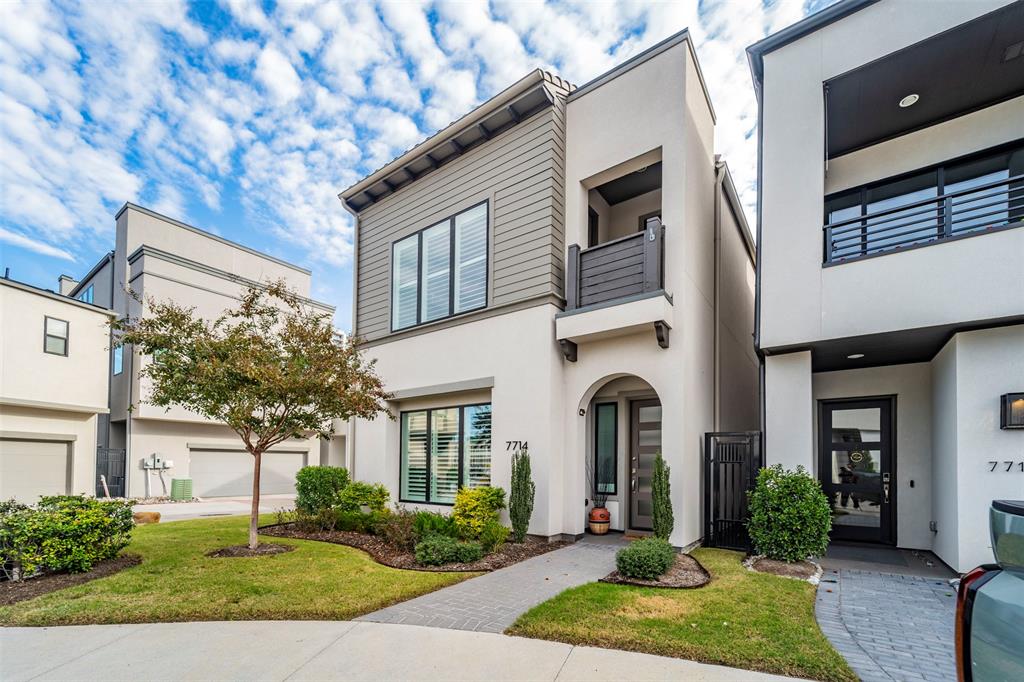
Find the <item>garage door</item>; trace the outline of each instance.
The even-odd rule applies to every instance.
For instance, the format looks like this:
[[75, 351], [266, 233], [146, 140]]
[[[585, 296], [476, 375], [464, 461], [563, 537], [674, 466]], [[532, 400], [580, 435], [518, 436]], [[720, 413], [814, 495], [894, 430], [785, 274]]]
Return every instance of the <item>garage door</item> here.
[[[252, 495], [253, 456], [244, 451], [191, 449], [190, 454], [190, 474], [193, 481], [193, 493], [198, 497], [231, 497]], [[306, 452], [272, 452], [262, 455], [260, 494], [295, 494], [295, 475], [306, 463]]]
[[69, 485], [69, 448], [67, 442], [52, 442], [2, 439], [0, 443], [0, 499], [6, 500], [12, 497], [24, 503], [36, 503], [40, 495], [67, 494]]

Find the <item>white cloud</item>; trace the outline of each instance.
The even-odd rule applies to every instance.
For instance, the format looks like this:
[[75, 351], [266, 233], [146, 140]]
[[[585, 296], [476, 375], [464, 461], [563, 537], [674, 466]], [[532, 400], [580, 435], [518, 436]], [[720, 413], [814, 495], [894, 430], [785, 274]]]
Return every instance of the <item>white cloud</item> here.
[[293, 66], [281, 52], [271, 46], [263, 49], [258, 58], [255, 74], [257, 78], [267, 89], [275, 99], [278, 104], [286, 104], [297, 98], [302, 92], [302, 82]]
[[236, 63], [240, 64], [250, 62], [259, 51], [259, 45], [250, 41], [230, 39], [224, 39], [216, 42], [213, 46], [213, 52], [222, 60], [229, 63]]
[[0, 242], [6, 243], [38, 253], [45, 256], [54, 257], [70, 261], [75, 261], [74, 257], [64, 250], [22, 235], [17, 234], [0, 227]]

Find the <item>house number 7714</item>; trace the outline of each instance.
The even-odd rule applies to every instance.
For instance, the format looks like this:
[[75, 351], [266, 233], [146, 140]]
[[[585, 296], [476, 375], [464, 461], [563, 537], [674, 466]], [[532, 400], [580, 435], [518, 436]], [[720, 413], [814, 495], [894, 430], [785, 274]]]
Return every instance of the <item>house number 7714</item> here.
[[506, 451], [512, 451], [528, 449], [528, 445], [527, 441], [511, 440], [506, 442]]

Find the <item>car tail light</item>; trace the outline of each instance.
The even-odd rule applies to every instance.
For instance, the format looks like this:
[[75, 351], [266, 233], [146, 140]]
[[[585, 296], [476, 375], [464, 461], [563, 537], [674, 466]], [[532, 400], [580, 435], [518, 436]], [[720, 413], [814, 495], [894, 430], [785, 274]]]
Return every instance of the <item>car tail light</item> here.
[[957, 597], [957, 604], [955, 626], [955, 646], [957, 666], [957, 677], [959, 682], [971, 682], [972, 676], [970, 657], [970, 633], [971, 613], [976, 592], [985, 583], [1001, 570], [998, 566], [989, 564], [977, 567], [964, 575], [960, 582]]

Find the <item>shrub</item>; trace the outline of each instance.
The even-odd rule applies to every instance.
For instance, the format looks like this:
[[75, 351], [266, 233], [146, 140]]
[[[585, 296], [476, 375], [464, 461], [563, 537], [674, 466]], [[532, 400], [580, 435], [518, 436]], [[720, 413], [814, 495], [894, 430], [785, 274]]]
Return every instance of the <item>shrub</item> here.
[[334, 515], [334, 530], [361, 533], [374, 533], [378, 520], [377, 514], [372, 513], [366, 513], [359, 511], [344, 511], [340, 509], [331, 510]]
[[491, 520], [485, 524], [479, 535], [479, 541], [485, 552], [490, 553], [494, 551], [506, 541], [510, 532], [509, 528], [501, 524], [496, 520]]
[[802, 466], [798, 466], [796, 471], [785, 471], [780, 464], [759, 471], [755, 488], [749, 495], [750, 519], [748, 525], [749, 534], [757, 552], [770, 558], [789, 562], [803, 560], [810, 556], [818, 556], [825, 552], [831, 527], [831, 507], [817, 480], [808, 474]]
[[424, 511], [415, 512], [414, 526], [414, 530], [418, 539], [424, 539], [432, 535], [440, 535], [457, 538], [459, 534], [453, 517], [434, 512]]
[[382, 516], [375, 526], [374, 532], [388, 543], [406, 550], [413, 550], [418, 539], [415, 527], [417, 513], [401, 509], [394, 513]]
[[652, 507], [652, 526], [655, 537], [660, 538], [667, 541], [671, 535], [674, 525], [674, 518], [671, 500], [670, 481], [670, 468], [665, 462], [662, 454], [658, 452], [655, 459], [652, 475], [651, 485]]
[[672, 565], [675, 559], [676, 551], [666, 540], [656, 537], [650, 537], [635, 541], [628, 546], [618, 551], [616, 555], [616, 565], [619, 572], [623, 575], [634, 579], [653, 580], [664, 574]]
[[130, 541], [130, 535], [133, 525], [131, 503], [119, 501], [102, 501], [82, 496], [53, 496], [42, 498], [34, 509], [11, 501], [0, 506], [0, 564], [7, 578], [18, 579], [42, 571], [84, 572], [90, 570], [97, 562], [115, 557]]
[[486, 523], [492, 520], [497, 521], [499, 511], [505, 507], [505, 493], [501, 487], [482, 486], [474, 488], [460, 488], [457, 493], [452, 515], [460, 534], [466, 537], [474, 539], [478, 538]]
[[515, 542], [523, 542], [527, 533], [534, 505], [535, 485], [531, 477], [531, 467], [528, 449], [524, 448], [513, 455], [509, 504], [509, 511], [512, 528], [512, 536]]
[[313, 513], [297, 510], [295, 514], [295, 524], [297, 528], [304, 532], [324, 532], [336, 529], [337, 519], [336, 509], [329, 507], [324, 507]]
[[296, 475], [296, 507], [299, 511], [309, 514], [314, 514], [323, 509], [336, 506], [339, 502], [339, 495], [350, 484], [350, 478], [346, 468], [323, 466], [307, 466], [300, 469]]
[[417, 543], [415, 550], [415, 554], [417, 562], [424, 565], [440, 565], [452, 563], [471, 563], [483, 557], [483, 549], [479, 543], [459, 541], [449, 537], [440, 535], [433, 535]]
[[386, 509], [391, 495], [383, 484], [371, 484], [355, 481], [348, 484], [339, 494], [338, 507], [345, 511], [360, 511], [364, 506], [371, 511], [381, 512]]

